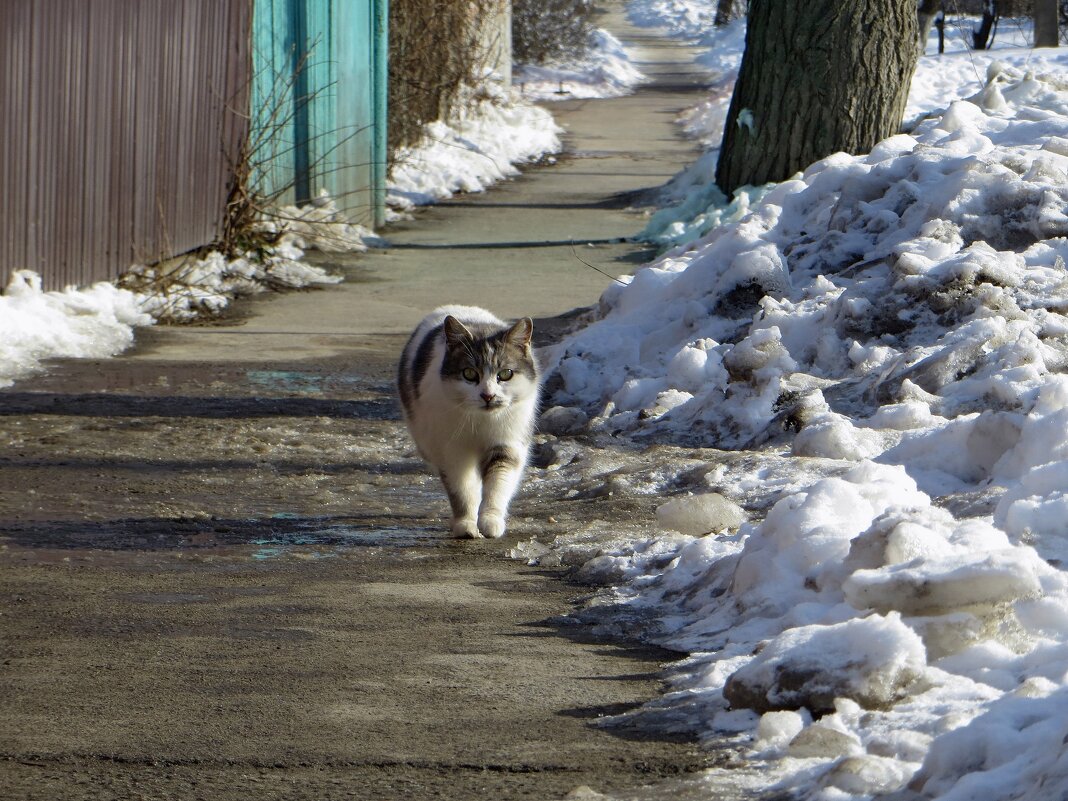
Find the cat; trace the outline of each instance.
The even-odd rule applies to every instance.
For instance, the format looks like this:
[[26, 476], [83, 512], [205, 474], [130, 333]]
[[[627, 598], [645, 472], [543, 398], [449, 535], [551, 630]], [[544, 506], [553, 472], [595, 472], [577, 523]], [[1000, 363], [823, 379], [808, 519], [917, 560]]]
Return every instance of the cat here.
[[456, 537], [503, 537], [509, 505], [517, 490], [527, 463], [539, 397], [539, 372], [531, 347], [533, 321], [527, 317], [509, 326], [485, 309], [467, 306], [442, 306], [421, 320], [402, 352], [398, 374], [398, 388], [405, 421], [421, 456], [436, 469], [448, 495], [452, 511], [451, 530]]

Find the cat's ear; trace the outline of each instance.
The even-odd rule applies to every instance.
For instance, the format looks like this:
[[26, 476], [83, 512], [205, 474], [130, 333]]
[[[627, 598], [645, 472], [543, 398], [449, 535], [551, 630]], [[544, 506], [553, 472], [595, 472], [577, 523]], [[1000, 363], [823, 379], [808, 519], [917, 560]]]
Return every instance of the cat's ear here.
[[507, 340], [523, 348], [529, 347], [531, 341], [533, 330], [533, 323], [530, 317], [525, 317], [512, 326], [505, 336]]
[[472, 340], [472, 336], [469, 330], [457, 319], [449, 314], [444, 321], [444, 332], [447, 345], [450, 349], [456, 347], [462, 343]]

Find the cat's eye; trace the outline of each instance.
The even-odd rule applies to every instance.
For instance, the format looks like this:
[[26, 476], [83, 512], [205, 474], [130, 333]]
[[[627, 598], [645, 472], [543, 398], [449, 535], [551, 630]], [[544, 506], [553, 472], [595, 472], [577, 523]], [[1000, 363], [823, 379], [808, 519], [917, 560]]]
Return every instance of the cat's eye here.
[[498, 381], [504, 382], [508, 381], [512, 379], [514, 375], [514, 371], [510, 369], [502, 369], [497, 373], [497, 377]]
[[466, 381], [471, 382], [477, 382], [480, 378], [478, 371], [473, 368], [468, 367], [463, 370], [461, 375]]

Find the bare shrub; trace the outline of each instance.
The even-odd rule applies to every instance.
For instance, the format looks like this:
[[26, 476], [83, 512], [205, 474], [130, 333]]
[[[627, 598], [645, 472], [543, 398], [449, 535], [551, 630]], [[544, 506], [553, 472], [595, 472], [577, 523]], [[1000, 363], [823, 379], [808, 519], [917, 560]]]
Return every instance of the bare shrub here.
[[583, 55], [588, 50], [590, 35], [593, 30], [592, 20], [594, 9], [591, 0], [513, 0], [512, 27], [514, 61], [518, 63], [539, 64]]
[[748, 0], [717, 0], [716, 13], [714, 20], [715, 26], [722, 26], [727, 24], [731, 21], [746, 16], [748, 11]]
[[427, 123], [448, 117], [464, 86], [477, 85], [486, 64], [486, 45], [479, 23], [499, 10], [499, 0], [391, 0], [389, 12], [389, 54], [388, 145], [390, 165], [397, 149], [417, 144]]

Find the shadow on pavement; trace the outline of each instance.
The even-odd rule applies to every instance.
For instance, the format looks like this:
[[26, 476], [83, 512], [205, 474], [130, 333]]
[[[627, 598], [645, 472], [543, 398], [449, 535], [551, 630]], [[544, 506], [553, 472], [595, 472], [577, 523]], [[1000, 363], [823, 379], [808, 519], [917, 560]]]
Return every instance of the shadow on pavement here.
[[310, 398], [147, 396], [104, 394], [68, 394], [44, 392], [0, 392], [0, 416], [43, 414], [108, 417], [191, 417], [210, 418], [327, 417], [385, 420], [399, 419], [399, 408], [391, 397], [366, 400], [345, 400]]

